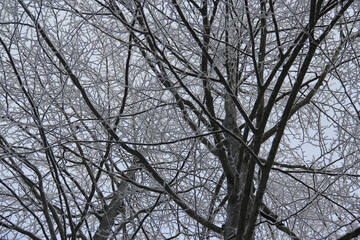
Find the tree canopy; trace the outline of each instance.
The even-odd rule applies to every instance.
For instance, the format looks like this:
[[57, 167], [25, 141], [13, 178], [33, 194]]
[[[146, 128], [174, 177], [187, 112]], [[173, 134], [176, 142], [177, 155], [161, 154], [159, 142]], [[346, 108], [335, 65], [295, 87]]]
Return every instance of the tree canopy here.
[[0, 7], [0, 239], [219, 239], [234, 240], [263, 239], [351, 239], [360, 235], [359, 192], [360, 80], [360, 2], [356, 0], [313, 0], [309, 1], [241, 0], [143, 0], [45, 1], [3, 0]]

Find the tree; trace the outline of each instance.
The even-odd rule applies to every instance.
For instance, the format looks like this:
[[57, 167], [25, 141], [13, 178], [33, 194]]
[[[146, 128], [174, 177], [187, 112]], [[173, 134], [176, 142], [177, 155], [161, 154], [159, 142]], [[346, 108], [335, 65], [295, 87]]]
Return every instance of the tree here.
[[18, 1], [2, 1], [0, 19], [1, 64], [0, 117], [0, 195], [0, 234], [2, 238], [61, 239], [336, 239], [350, 239], [360, 235], [359, 201], [359, 131], [360, 123], [359, 80], [360, 75], [359, 42], [359, 1], [350, 0], [272, 1], [203, 0], [195, 1], [114, 0], [76, 1]]

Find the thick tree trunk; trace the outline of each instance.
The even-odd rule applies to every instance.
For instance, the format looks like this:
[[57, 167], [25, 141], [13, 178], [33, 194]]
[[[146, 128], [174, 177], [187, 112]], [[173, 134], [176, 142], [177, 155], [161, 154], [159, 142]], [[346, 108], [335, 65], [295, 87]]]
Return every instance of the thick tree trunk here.
[[[225, 145], [228, 152], [228, 156], [232, 169], [235, 170], [234, 173], [235, 178], [233, 183], [228, 183], [228, 194], [227, 217], [225, 222], [224, 231], [224, 239], [229, 240], [236, 238], [237, 229], [239, 220], [241, 205], [241, 193], [244, 187], [240, 184], [245, 182], [245, 178], [246, 174], [236, 172], [237, 164], [239, 159], [240, 149], [239, 143], [232, 136], [225, 134], [226, 138]], [[240, 137], [241, 135], [238, 127], [236, 123], [236, 112], [235, 107], [230, 95], [225, 95], [225, 113], [224, 126]], [[239, 181], [241, 177], [243, 181]]]
[[[105, 207], [104, 208], [104, 212], [102, 218], [100, 219], [100, 223], [98, 228], [96, 232], [93, 237], [94, 240], [105, 240], [109, 238], [112, 232], [112, 228], [114, 225], [116, 217], [120, 214], [124, 207], [124, 202], [127, 190], [128, 190], [129, 184], [128, 182], [124, 181], [122, 181], [119, 185], [118, 183], [118, 188], [113, 197], [110, 203]], [[128, 172], [127, 176], [129, 179], [133, 179], [135, 175], [135, 170], [133, 170]], [[129, 168], [131, 169], [133, 166]]]
[[229, 198], [227, 208], [227, 218], [225, 222], [224, 237], [225, 240], [235, 239], [237, 230], [239, 213], [240, 213], [240, 203], [239, 199], [237, 195], [234, 191], [230, 190]]
[[93, 237], [94, 240], [105, 240], [109, 238], [111, 234], [111, 230], [114, 224], [116, 218], [121, 211], [124, 205], [124, 196], [126, 195], [126, 191], [128, 187], [128, 183], [124, 181], [120, 183], [119, 187], [115, 193], [112, 200], [109, 205], [105, 207], [105, 211], [100, 221], [100, 224], [96, 232]]

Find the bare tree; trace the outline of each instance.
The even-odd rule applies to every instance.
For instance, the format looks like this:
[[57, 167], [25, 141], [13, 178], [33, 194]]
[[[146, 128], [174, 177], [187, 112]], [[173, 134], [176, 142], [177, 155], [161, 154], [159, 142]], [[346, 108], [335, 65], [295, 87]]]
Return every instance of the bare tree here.
[[275, 1], [271, 0], [243, 1], [234, 0], [162, 1], [149, 0], [41, 1], [5, 0], [0, 3], [1, 83], [0, 96], [0, 235], [2, 239], [168, 239], [350, 239], [360, 236], [359, 194], [360, 71], [359, 20], [360, 1], [351, 0]]

